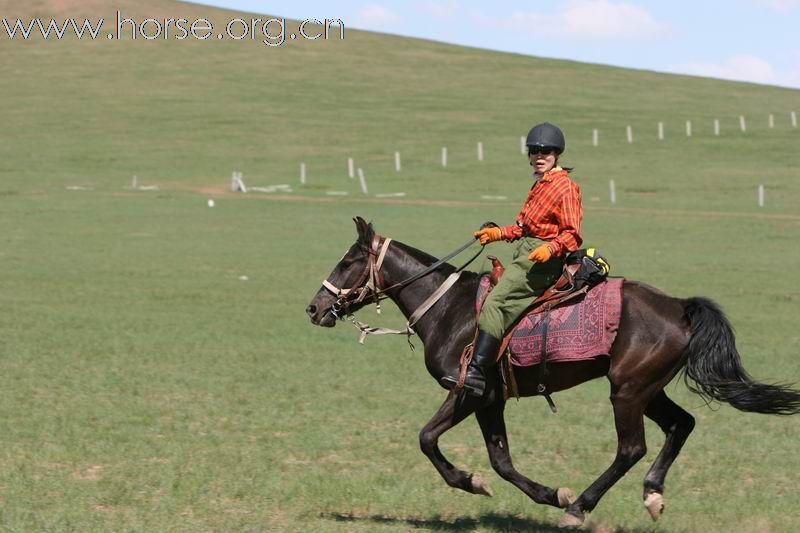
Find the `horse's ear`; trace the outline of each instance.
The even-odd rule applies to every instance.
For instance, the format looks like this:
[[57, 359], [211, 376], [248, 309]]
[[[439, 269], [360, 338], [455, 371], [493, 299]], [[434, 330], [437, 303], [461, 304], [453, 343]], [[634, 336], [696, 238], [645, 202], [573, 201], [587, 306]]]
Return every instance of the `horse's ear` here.
[[353, 219], [356, 225], [359, 238], [359, 242], [360, 242], [366, 245], [370, 245], [374, 234], [374, 231], [371, 223], [367, 223], [364, 219], [359, 216]]
[[358, 217], [353, 218], [354, 223], [355, 223], [359, 239], [359, 240], [363, 237], [364, 229], [367, 225], [366, 221], [362, 218], [360, 216], [356, 216]]

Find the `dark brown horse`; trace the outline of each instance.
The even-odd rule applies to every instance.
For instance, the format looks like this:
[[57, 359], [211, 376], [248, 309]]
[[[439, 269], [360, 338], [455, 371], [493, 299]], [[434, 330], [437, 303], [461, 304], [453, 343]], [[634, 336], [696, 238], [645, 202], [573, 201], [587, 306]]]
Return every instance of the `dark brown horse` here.
[[[795, 414], [800, 412], [800, 393], [785, 386], [756, 383], [743, 369], [729, 322], [716, 304], [705, 298], [675, 299], [643, 283], [624, 281], [621, 323], [609, 358], [552, 365], [546, 385], [553, 393], [605, 375], [611, 384], [611, 399], [618, 438], [617, 454], [609, 468], [576, 499], [569, 489], [553, 489], [529, 479], [513, 468], [504, 420], [505, 402], [499, 375], [491, 375], [483, 398], [452, 392], [420, 433], [420, 447], [449, 485], [474, 494], [492, 495], [487, 486], [478, 477], [457, 468], [444, 457], [438, 447], [438, 437], [474, 412], [477, 417], [494, 470], [537, 502], [567, 509], [560, 526], [578, 527], [603, 496], [645, 453], [644, 415], [656, 422], [666, 435], [664, 446], [644, 479], [644, 502], [654, 521], [662, 511], [664, 483], [668, 471], [695, 424], [693, 417], [667, 397], [663, 388], [683, 369], [688, 387], [708, 399], [723, 401], [742, 411], [771, 414]], [[323, 285], [306, 310], [314, 324], [332, 328], [343, 312], [355, 312], [383, 289], [408, 318], [456, 269], [446, 263], [416, 279], [437, 261], [433, 256], [393, 240], [381, 261], [377, 260], [383, 241], [362, 218], [357, 218], [358, 239], [336, 266], [327, 281], [328, 287], [352, 290], [337, 294]], [[474, 303], [480, 276], [467, 271], [413, 327], [425, 346], [425, 366], [436, 381], [457, 371], [461, 352], [472, 339], [476, 326]], [[515, 370], [521, 396], [537, 395], [538, 368], [534, 366]]]

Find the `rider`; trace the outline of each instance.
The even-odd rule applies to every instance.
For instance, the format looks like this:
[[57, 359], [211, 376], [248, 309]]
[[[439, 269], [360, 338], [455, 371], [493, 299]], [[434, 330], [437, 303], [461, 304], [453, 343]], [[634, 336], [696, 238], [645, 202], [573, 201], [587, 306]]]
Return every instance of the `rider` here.
[[[478, 323], [478, 335], [465, 381], [465, 388], [471, 395], [482, 396], [485, 388], [486, 372], [495, 362], [504, 335], [529, 305], [560, 277], [566, 254], [578, 249], [582, 242], [580, 231], [582, 216], [581, 192], [579, 186], [571, 180], [567, 169], [558, 166], [558, 159], [565, 149], [564, 133], [555, 125], [545, 122], [533, 127], [527, 135], [528, 161], [534, 169], [533, 184], [515, 223], [504, 227], [487, 227], [474, 233], [482, 245], [501, 240], [520, 241], [514, 251], [512, 264], [505, 271], [500, 281], [489, 294], [483, 306]], [[445, 387], [453, 389], [459, 377], [447, 376], [441, 379]]]

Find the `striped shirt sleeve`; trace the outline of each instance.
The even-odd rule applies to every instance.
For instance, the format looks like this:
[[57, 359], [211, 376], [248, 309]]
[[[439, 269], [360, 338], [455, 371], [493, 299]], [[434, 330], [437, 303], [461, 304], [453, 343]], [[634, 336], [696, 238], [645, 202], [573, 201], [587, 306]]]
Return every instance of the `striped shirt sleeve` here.
[[570, 181], [567, 189], [562, 195], [558, 206], [555, 211], [558, 220], [559, 234], [547, 244], [554, 256], [559, 257], [578, 249], [582, 243], [582, 239], [580, 231], [583, 216], [580, 187], [575, 183]]

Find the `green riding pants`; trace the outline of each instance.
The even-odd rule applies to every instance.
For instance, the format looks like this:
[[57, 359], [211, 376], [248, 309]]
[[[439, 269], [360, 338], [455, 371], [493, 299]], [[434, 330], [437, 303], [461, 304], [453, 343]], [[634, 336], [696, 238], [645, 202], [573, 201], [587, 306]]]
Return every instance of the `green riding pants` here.
[[564, 258], [552, 258], [544, 263], [534, 263], [527, 259], [530, 252], [545, 242], [533, 237], [523, 237], [517, 243], [512, 262], [506, 269], [500, 281], [489, 294], [482, 309], [478, 324], [479, 329], [501, 340], [506, 332], [532, 302], [537, 297], [556, 282], [563, 270]]

